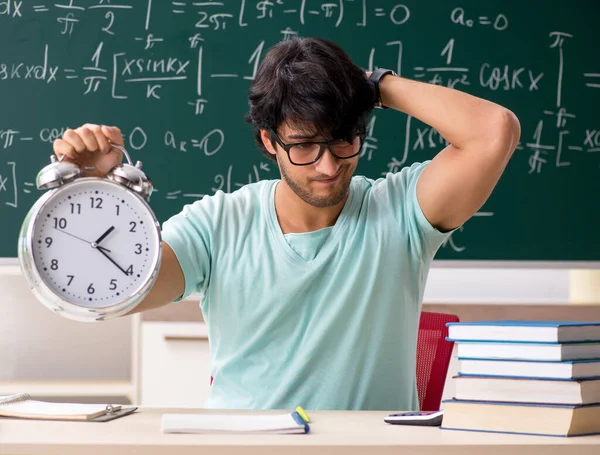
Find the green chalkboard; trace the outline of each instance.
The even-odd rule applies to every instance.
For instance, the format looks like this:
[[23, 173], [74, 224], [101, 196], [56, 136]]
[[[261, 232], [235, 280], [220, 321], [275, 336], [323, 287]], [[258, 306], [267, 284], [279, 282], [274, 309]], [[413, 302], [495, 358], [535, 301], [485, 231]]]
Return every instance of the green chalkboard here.
[[[521, 142], [497, 188], [480, 212], [463, 226], [438, 252], [438, 260], [585, 262], [600, 261], [600, 243], [596, 234], [600, 224], [600, 36], [597, 32], [600, 3], [594, 0], [564, 2], [505, 0], [501, 2], [474, 0], [226, 0], [205, 2], [142, 0], [56, 0], [51, 2], [0, 0], [0, 257], [16, 258], [17, 234], [26, 212], [41, 194], [34, 186], [36, 174], [49, 161], [52, 140], [66, 128], [88, 122], [118, 125], [126, 134], [126, 145], [134, 160], [141, 160], [157, 191], [150, 202], [161, 222], [181, 210], [183, 205], [217, 190], [232, 191], [249, 182], [280, 177], [275, 166], [257, 151], [250, 128], [242, 119], [247, 110], [247, 92], [257, 65], [271, 45], [295, 35], [324, 37], [337, 41], [363, 68], [388, 67], [409, 78], [450, 86], [505, 105], [518, 115], [522, 128]], [[415, 119], [398, 112], [376, 110], [369, 120], [369, 134], [357, 172], [373, 178], [434, 156], [445, 145], [437, 133]]]

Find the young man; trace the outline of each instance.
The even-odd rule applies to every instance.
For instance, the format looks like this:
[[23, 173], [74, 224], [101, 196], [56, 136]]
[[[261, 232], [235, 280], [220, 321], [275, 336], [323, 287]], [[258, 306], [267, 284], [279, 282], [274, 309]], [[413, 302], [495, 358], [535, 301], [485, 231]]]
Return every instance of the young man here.
[[[250, 90], [250, 111], [246, 119], [254, 125], [258, 144], [278, 164], [282, 178], [248, 185], [229, 195], [221, 192], [184, 207], [182, 212], [163, 224], [163, 259], [156, 285], [135, 311], [149, 310], [199, 291], [202, 295], [201, 307], [209, 329], [213, 383], [206, 407], [227, 408], [293, 408], [300, 403], [308, 409], [418, 409], [415, 381], [415, 352], [421, 301], [433, 255], [452, 230], [464, 223], [484, 204], [501, 175], [520, 137], [519, 122], [508, 109], [459, 91], [400, 78], [383, 69], [367, 76], [336, 44], [320, 39], [300, 39], [277, 44], [265, 57]], [[418, 163], [375, 181], [354, 175], [365, 131], [365, 122], [375, 102], [415, 117], [435, 128], [450, 144], [429, 163]], [[86, 125], [66, 132], [54, 145], [56, 154], [96, 168], [102, 176], [122, 159], [109, 142], [123, 144], [120, 130], [104, 126]]]

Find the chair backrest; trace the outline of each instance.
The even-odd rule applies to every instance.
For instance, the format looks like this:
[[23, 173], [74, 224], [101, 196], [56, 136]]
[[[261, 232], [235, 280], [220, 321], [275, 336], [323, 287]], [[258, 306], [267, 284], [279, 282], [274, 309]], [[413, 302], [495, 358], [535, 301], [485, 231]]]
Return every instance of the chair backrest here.
[[433, 410], [439, 410], [454, 343], [446, 340], [448, 329], [445, 323], [452, 322], [459, 322], [458, 316], [444, 313], [422, 312], [421, 314], [418, 334], [416, 360], [416, 377], [420, 408], [424, 411]]

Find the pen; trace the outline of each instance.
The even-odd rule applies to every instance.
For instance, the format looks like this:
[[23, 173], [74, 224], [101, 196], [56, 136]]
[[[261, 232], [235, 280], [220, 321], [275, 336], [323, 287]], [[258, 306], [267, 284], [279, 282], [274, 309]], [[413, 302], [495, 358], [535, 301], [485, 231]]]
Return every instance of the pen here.
[[305, 411], [301, 406], [297, 406], [295, 410], [306, 423], [310, 423], [310, 419], [308, 415]]

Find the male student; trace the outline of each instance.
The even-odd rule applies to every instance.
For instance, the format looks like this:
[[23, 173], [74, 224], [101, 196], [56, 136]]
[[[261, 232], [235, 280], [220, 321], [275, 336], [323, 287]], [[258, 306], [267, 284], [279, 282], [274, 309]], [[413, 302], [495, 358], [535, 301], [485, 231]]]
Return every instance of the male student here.
[[[300, 404], [308, 409], [418, 409], [415, 381], [415, 352], [421, 302], [430, 264], [435, 253], [451, 231], [464, 223], [483, 205], [497, 183], [519, 140], [520, 128], [515, 115], [506, 108], [459, 91], [397, 77], [384, 69], [366, 75], [338, 45], [322, 39], [305, 38], [279, 43], [265, 55], [250, 89], [248, 121], [254, 126], [258, 145], [279, 167], [282, 179], [252, 183], [230, 194], [219, 192], [187, 206], [163, 225], [163, 260], [155, 286], [135, 311], [153, 309], [196, 292], [202, 294], [201, 308], [209, 330], [213, 382], [207, 408], [268, 408], [291, 409]], [[375, 103], [406, 113], [434, 127], [450, 144], [430, 162], [417, 163], [377, 180], [354, 175], [365, 134], [365, 122]], [[55, 153], [87, 166], [95, 166], [101, 176], [122, 160], [119, 152], [108, 143], [123, 144], [119, 128], [87, 124], [67, 132], [53, 144]]]

